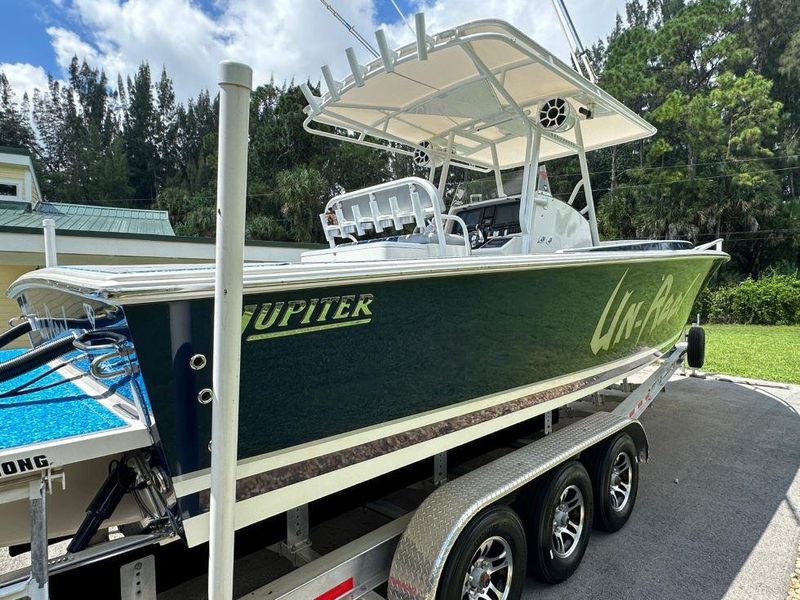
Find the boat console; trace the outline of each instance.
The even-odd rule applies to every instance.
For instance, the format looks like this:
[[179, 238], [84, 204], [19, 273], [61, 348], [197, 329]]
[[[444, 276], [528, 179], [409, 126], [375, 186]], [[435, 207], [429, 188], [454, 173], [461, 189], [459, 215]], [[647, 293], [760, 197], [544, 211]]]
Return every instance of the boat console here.
[[[422, 259], [478, 255], [510, 255], [522, 253], [521, 201], [518, 195], [497, 198], [466, 203], [456, 201], [446, 214], [438, 190], [429, 182], [414, 176], [336, 196], [329, 201], [320, 217], [324, 234], [329, 244], [329, 249], [304, 252], [301, 259], [303, 263]], [[531, 253], [539, 254], [592, 246], [589, 222], [570, 204], [556, 199], [545, 189], [540, 189], [534, 196], [533, 218], [536, 226]], [[337, 239], [345, 241], [337, 245]]]

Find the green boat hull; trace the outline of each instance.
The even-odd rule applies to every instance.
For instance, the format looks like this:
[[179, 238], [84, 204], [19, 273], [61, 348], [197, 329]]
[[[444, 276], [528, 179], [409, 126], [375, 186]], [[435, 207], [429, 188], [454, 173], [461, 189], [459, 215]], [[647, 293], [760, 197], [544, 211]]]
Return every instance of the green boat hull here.
[[[649, 352], [656, 353], [672, 346], [687, 322], [694, 299], [719, 263], [719, 259], [694, 257], [655, 261], [638, 261], [401, 280], [245, 296], [242, 329], [239, 459], [246, 459], [557, 378]], [[205, 299], [165, 304], [130, 305], [125, 310], [159, 432], [173, 475], [181, 475], [210, 467], [211, 405], [197, 402], [199, 390], [211, 387], [211, 365], [192, 372], [188, 358], [195, 354], [212, 355], [213, 300]], [[175, 349], [175, 328], [186, 331], [182, 345]], [[173, 347], [164, 340], [172, 330]]]

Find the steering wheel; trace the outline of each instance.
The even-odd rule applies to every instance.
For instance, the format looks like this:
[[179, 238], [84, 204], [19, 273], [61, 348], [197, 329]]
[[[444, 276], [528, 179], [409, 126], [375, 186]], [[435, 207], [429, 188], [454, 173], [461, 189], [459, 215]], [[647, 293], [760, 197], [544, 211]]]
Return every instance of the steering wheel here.
[[470, 245], [473, 250], [477, 248], [485, 243], [486, 237], [480, 225], [477, 225], [474, 231], [470, 232], [469, 237]]

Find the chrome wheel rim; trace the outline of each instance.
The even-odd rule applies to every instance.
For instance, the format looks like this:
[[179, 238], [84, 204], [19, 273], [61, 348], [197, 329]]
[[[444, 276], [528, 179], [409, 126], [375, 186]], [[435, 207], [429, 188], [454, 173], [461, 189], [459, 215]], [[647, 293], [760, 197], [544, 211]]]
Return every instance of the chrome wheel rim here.
[[626, 508], [630, 499], [633, 477], [633, 473], [631, 460], [628, 454], [623, 451], [618, 454], [615, 459], [610, 473], [609, 486], [609, 499], [611, 508], [616, 512], [621, 512]]
[[510, 593], [513, 570], [511, 548], [506, 540], [496, 535], [485, 540], [474, 553], [467, 568], [462, 588], [461, 600], [506, 600]]
[[552, 552], [561, 559], [567, 558], [573, 554], [578, 547], [584, 527], [585, 517], [585, 506], [583, 494], [577, 486], [569, 485], [562, 492], [554, 513], [552, 531]]

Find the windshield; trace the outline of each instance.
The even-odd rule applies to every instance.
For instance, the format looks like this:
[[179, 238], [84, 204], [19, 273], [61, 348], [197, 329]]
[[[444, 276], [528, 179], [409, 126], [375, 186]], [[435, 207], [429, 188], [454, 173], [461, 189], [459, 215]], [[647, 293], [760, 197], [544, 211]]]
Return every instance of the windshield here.
[[[490, 176], [463, 182], [457, 186], [454, 197], [453, 205], [469, 204], [498, 198], [497, 187], [494, 176]], [[522, 189], [523, 169], [501, 172], [504, 195], [510, 197], [520, 195]], [[549, 182], [545, 165], [540, 165], [537, 189], [541, 192], [550, 193]]]

